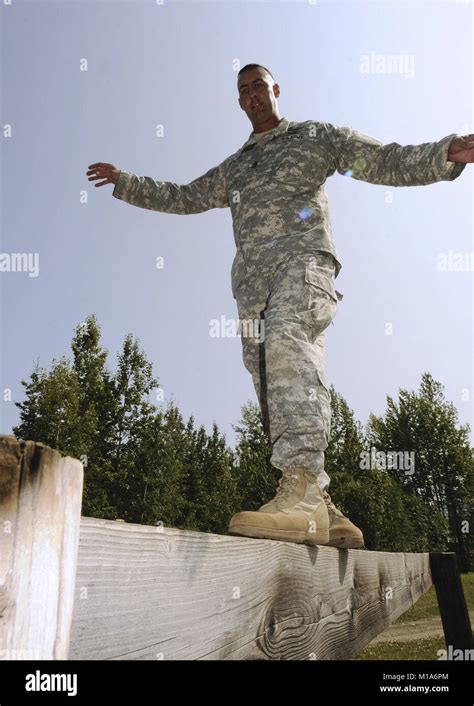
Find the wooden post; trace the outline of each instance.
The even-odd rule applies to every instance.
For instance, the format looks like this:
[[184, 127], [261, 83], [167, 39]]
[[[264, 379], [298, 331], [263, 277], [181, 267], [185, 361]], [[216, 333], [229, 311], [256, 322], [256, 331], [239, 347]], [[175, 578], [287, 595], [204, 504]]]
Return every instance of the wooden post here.
[[473, 648], [472, 631], [469, 616], [458, 567], [455, 553], [430, 553], [430, 564], [433, 582], [435, 586], [447, 648], [451, 646], [453, 650], [467, 650]]
[[71, 627], [79, 536], [83, 478], [83, 466], [78, 460], [67, 457], [41, 443], [19, 440], [12, 436], [0, 435], [0, 659], [67, 659]]

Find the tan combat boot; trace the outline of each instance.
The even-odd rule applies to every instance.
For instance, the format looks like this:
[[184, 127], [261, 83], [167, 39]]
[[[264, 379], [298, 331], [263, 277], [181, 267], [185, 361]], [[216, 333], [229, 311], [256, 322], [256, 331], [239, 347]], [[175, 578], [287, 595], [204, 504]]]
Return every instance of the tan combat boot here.
[[328, 511], [330, 523], [329, 530], [329, 537], [328, 546], [344, 549], [356, 549], [364, 547], [364, 540], [362, 531], [357, 527], [334, 505], [328, 492], [324, 490], [322, 494]]
[[329, 516], [321, 491], [312, 474], [304, 469], [292, 469], [283, 471], [275, 497], [256, 511], [243, 511], [238, 513], [231, 518], [228, 531], [230, 534], [256, 538], [262, 538], [314, 545], [327, 543], [329, 539]]

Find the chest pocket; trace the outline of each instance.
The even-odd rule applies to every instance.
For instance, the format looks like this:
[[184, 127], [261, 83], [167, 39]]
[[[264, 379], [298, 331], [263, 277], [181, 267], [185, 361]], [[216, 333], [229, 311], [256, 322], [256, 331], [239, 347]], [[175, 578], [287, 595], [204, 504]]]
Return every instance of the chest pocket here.
[[[254, 169], [252, 166], [258, 159], [255, 148], [250, 148], [231, 161], [227, 167], [228, 198], [233, 200], [233, 195], [238, 194], [246, 189], [254, 174]], [[235, 202], [231, 200], [231, 203]]]
[[299, 191], [308, 191], [313, 192], [325, 181], [324, 161], [317, 146], [316, 140], [301, 132], [288, 132], [278, 135], [261, 146], [257, 144], [246, 149], [228, 165], [229, 198], [232, 198], [232, 194], [254, 188], [255, 180], [260, 186], [275, 189], [281, 194], [282, 189], [292, 193]]
[[291, 188], [306, 189], [312, 190], [324, 182], [324, 172], [323, 165], [322, 154], [318, 159], [318, 151], [314, 139], [298, 132], [296, 133], [287, 133], [274, 139], [268, 146], [274, 151], [270, 176], [272, 180], [280, 185], [286, 185]]

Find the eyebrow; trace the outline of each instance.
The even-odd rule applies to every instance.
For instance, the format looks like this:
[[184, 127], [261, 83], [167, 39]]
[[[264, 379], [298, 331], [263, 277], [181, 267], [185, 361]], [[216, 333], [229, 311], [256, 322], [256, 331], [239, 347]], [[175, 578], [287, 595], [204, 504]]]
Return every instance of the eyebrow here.
[[[263, 77], [260, 77], [251, 82], [253, 83], [252, 84], [256, 83], [258, 81], [262, 81], [264, 80]], [[241, 89], [248, 86], [248, 84], [241, 84], [239, 88], [238, 87], [239, 93]]]

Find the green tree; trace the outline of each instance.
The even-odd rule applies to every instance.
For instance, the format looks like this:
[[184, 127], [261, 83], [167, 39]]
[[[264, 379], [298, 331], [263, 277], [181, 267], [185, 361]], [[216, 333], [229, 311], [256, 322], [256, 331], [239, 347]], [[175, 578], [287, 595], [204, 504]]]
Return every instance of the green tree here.
[[21, 438], [41, 441], [65, 454], [78, 458], [84, 464], [84, 488], [82, 512], [85, 516], [116, 517], [127, 503], [127, 453], [138, 441], [144, 421], [151, 419], [156, 408], [145, 399], [157, 382], [152, 375], [151, 365], [130, 334], [126, 338], [119, 358], [117, 371], [114, 375], [106, 369], [107, 352], [100, 347], [100, 330], [95, 316], [91, 315], [76, 327], [71, 346], [73, 354], [72, 362], [64, 356], [59, 360], [54, 359], [49, 372], [37, 365], [29, 382], [22, 381], [26, 394], [26, 400], [15, 403], [20, 409], [20, 422], [12, 431]]
[[[404, 490], [417, 498], [421, 498], [425, 506], [434, 514], [441, 525], [448, 524], [450, 530], [445, 533], [445, 547], [451, 547], [457, 552], [462, 570], [468, 570], [468, 533], [463, 530], [469, 520], [469, 508], [472, 502], [472, 488], [473, 464], [468, 437], [469, 425], [458, 426], [458, 416], [454, 405], [444, 400], [444, 387], [427, 372], [422, 376], [419, 392], [400, 389], [398, 402], [387, 396], [387, 410], [383, 417], [370, 416], [367, 433], [369, 443], [378, 449], [400, 452], [413, 452], [415, 460], [414, 472], [406, 472], [392, 469], [388, 471]], [[430, 544], [436, 545], [439, 535], [438, 528], [430, 523]]]
[[40, 441], [54, 448], [58, 448], [66, 452], [72, 451], [78, 457], [84, 450], [84, 444], [89, 432], [90, 420], [87, 416], [84, 420], [85, 428], [81, 426], [80, 387], [73, 368], [65, 356], [58, 359], [53, 359], [50, 372], [36, 365], [29, 382], [21, 381], [26, 391], [26, 401], [15, 404], [20, 408], [20, 423], [12, 429], [15, 435], [23, 439]]
[[274, 468], [270, 462], [272, 447], [264, 428], [261, 412], [256, 403], [250, 401], [241, 408], [241, 420], [238, 424], [233, 426], [237, 436], [237, 442], [232, 457], [233, 474], [236, 480], [236, 512], [243, 510], [256, 510], [274, 496], [281, 473], [278, 469]]
[[81, 418], [90, 420], [88, 427], [91, 431], [88, 437], [87, 452], [88, 463], [92, 465], [97, 464], [98, 460], [110, 455], [110, 449], [113, 439], [112, 431], [113, 427], [114, 393], [113, 377], [106, 367], [108, 352], [100, 346], [101, 331], [95, 315], [91, 315], [76, 327], [71, 346], [73, 354], [73, 366], [80, 389], [80, 401], [79, 405]]
[[189, 441], [185, 493], [187, 505], [185, 528], [218, 533], [226, 533], [230, 516], [234, 514], [237, 501], [237, 483], [232, 471], [232, 452], [226, 447], [225, 436], [220, 433], [216, 424], [213, 424], [212, 434], [208, 435], [202, 425], [198, 430], [193, 428], [193, 418], [191, 418], [188, 427], [188, 437]]
[[186, 460], [189, 441], [180, 411], [170, 402], [166, 411], [158, 411], [154, 414], [142, 418], [139, 433], [137, 428], [135, 435], [128, 445], [126, 487], [119, 505], [120, 516], [127, 521], [142, 524], [172, 527], [183, 527], [186, 513], [186, 502], [184, 494], [186, 479]]
[[438, 513], [431, 513], [419, 497], [414, 497], [404, 491], [385, 470], [376, 468], [365, 468], [362, 460], [368, 444], [362, 427], [342, 395], [330, 387], [332, 417], [330, 442], [326, 451], [326, 469], [331, 479], [329, 490], [334, 503], [363, 531], [366, 547], [372, 550], [385, 551], [427, 551], [430, 541], [432, 550], [444, 548], [443, 542], [444, 518]]
[[26, 400], [19, 403], [21, 421], [13, 432], [23, 438], [39, 440], [82, 461], [84, 466], [84, 488], [82, 514], [95, 517], [120, 518], [130, 522], [195, 529], [203, 531], [224, 532], [237, 503], [237, 481], [233, 472], [232, 455], [215, 423], [210, 436], [202, 426], [196, 431], [192, 416], [186, 426], [177, 407], [170, 403], [165, 411], [158, 410], [147, 398], [157, 384], [151, 365], [131, 334], [126, 335], [119, 357], [115, 374], [106, 369], [107, 353], [100, 345], [101, 332], [95, 316], [90, 316], [76, 327], [71, 345], [73, 356], [72, 362], [65, 357], [54, 362], [49, 372], [36, 366], [29, 382], [23, 381], [26, 391]]

